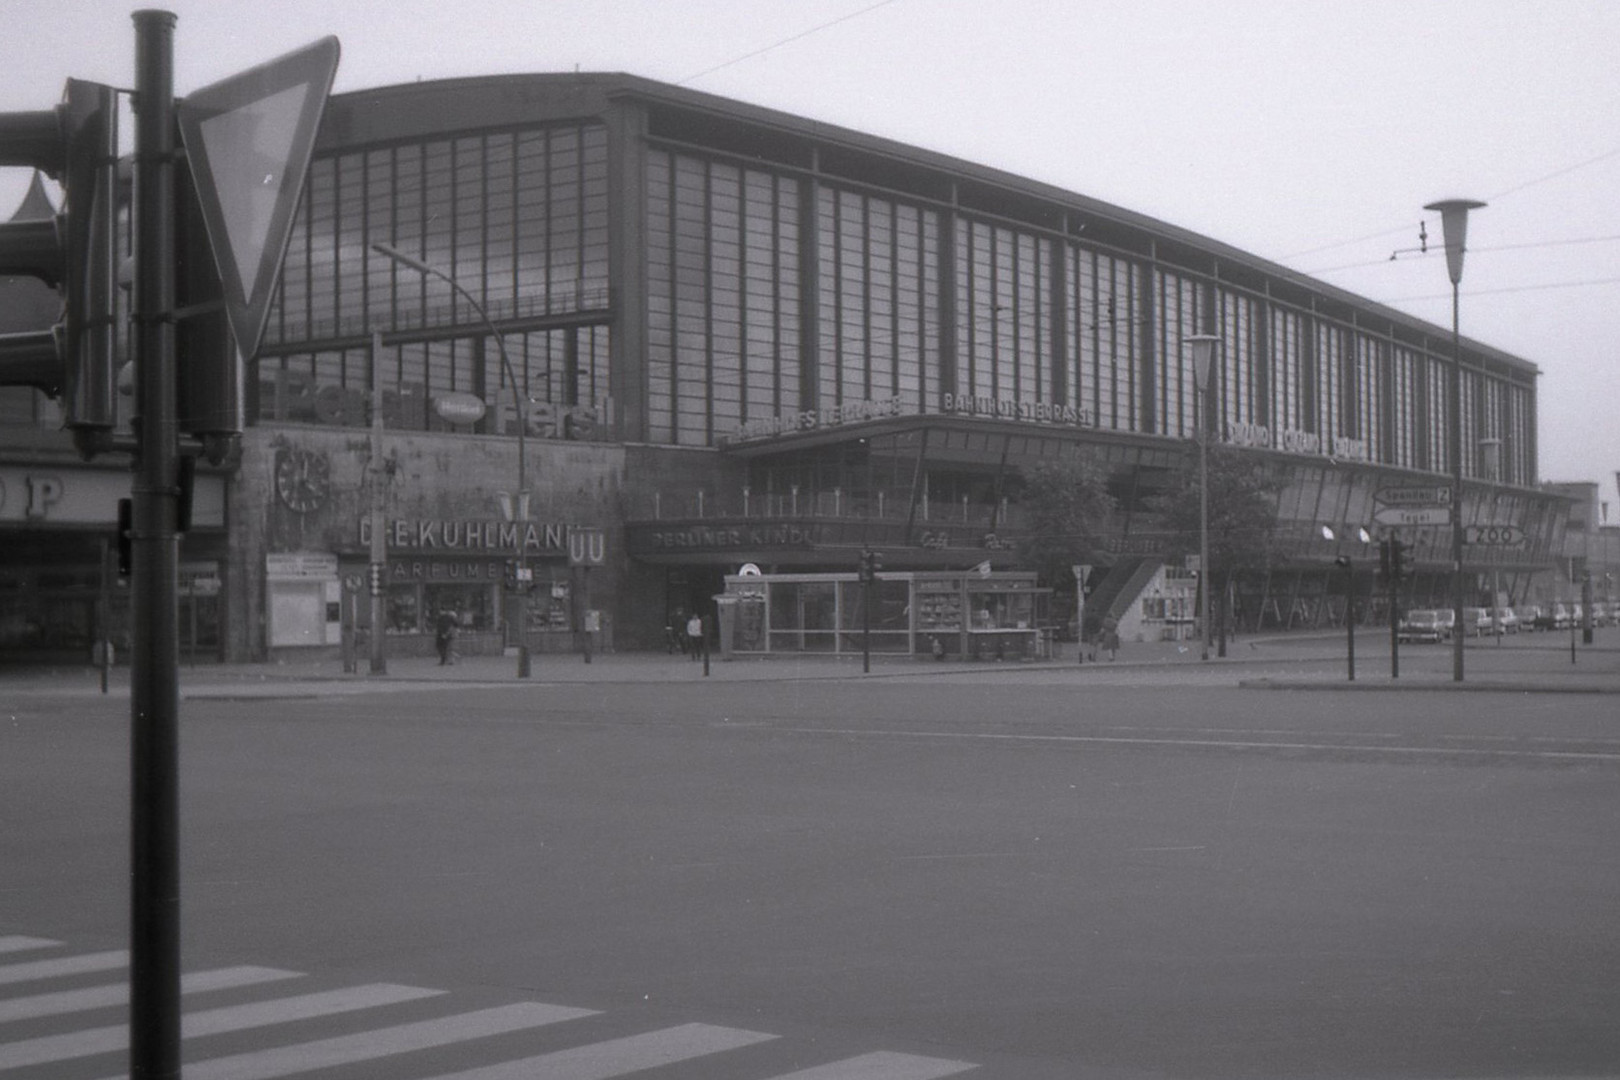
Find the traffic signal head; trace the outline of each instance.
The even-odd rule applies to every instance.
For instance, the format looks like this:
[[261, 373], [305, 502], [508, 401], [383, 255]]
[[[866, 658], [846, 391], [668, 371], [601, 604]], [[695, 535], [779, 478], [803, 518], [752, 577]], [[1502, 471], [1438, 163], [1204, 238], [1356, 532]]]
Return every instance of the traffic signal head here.
[[1391, 538], [1392, 558], [1396, 580], [1406, 580], [1412, 576], [1414, 568], [1414, 552], [1410, 545], [1402, 543], [1398, 538]]
[[0, 335], [0, 386], [31, 386], [62, 400], [66, 425], [78, 432], [110, 430], [115, 420], [115, 222], [117, 183], [116, 93], [111, 87], [69, 79], [62, 103], [54, 110], [0, 114], [0, 165], [30, 167], [58, 179], [64, 190], [63, 213], [46, 219], [0, 223], [0, 274], [34, 277], [61, 291], [63, 314], [55, 325]]

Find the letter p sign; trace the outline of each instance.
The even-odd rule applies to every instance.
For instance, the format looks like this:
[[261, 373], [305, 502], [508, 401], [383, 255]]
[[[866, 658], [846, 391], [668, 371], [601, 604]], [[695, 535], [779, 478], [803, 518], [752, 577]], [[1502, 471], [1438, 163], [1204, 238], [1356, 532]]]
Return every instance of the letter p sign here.
[[31, 476], [26, 477], [28, 500], [26, 515], [29, 519], [42, 519], [48, 516], [51, 507], [61, 500], [63, 489], [61, 479], [51, 476]]

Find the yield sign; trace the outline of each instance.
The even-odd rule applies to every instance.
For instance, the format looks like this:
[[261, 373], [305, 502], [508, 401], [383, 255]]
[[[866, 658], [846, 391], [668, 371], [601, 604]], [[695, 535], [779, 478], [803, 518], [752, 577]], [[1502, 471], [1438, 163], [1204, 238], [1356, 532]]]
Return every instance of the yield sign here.
[[221, 281], [231, 325], [243, 357], [256, 353], [306, 174], [320, 120], [338, 62], [339, 41], [328, 36], [307, 47], [211, 85], [176, 103], [177, 119]]

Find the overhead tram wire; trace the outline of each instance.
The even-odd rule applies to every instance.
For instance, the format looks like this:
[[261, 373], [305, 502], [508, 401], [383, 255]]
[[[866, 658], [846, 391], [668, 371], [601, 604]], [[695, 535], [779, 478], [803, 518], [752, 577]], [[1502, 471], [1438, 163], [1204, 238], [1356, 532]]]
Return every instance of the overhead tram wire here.
[[819, 24], [676, 81], [675, 85], [686, 85], [711, 74], [809, 36], [836, 25], [849, 21], [896, 2], [898, 0], [879, 0], [868, 6]]
[[[1470, 254], [1567, 246], [1620, 241], [1620, 234], [1604, 236], [1498, 245], [1468, 248]], [[1395, 260], [1394, 255], [1415, 254], [1420, 258], [1430, 258], [1444, 255], [1444, 247], [1436, 247], [1431, 250], [1419, 252], [1409, 251], [1398, 251], [1388, 257], [1300, 272], [1313, 276], [1344, 270], [1378, 266]]]
[[[1486, 197], [1485, 201], [1493, 203], [1531, 187], [1611, 159], [1620, 156], [1620, 146], [1603, 153], [1502, 190]], [[1282, 262], [1389, 236], [1409, 233], [1410, 225], [1404, 225], [1399, 227], [1385, 230], [1281, 256], [1277, 261]], [[1325, 270], [1316, 273], [1330, 272]]]

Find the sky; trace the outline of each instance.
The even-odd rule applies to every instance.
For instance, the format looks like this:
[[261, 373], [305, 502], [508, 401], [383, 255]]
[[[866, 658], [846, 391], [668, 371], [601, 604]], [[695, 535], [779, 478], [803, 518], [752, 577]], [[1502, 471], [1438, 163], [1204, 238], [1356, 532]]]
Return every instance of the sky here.
[[[1452, 306], [1438, 217], [1423, 205], [1455, 196], [1488, 203], [1471, 214], [1460, 308], [1462, 334], [1537, 364], [1541, 480], [1597, 482], [1614, 524], [1620, 516], [1620, 109], [1620, 3], [1601, 0], [705, 0], [175, 0], [175, 91], [182, 95], [332, 33], [343, 45], [335, 92], [447, 77], [567, 70], [627, 72], [870, 133], [1055, 185], [1184, 227], [1450, 330]], [[90, 0], [0, 0], [0, 111], [51, 107], [69, 76], [129, 87], [133, 81], [133, 5]], [[0, 168], [0, 216], [19, 202], [29, 174]]]

